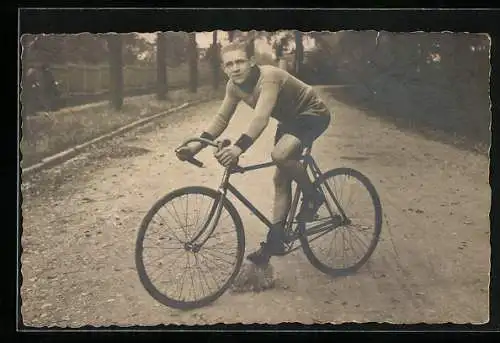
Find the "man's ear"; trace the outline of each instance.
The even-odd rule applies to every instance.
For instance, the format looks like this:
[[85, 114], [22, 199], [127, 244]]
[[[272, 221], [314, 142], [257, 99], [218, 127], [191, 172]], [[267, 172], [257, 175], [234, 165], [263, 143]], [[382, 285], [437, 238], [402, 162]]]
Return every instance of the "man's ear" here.
[[254, 66], [257, 64], [256, 61], [255, 57], [253, 56], [251, 57], [250, 57], [249, 61], [251, 66], [253, 67]]

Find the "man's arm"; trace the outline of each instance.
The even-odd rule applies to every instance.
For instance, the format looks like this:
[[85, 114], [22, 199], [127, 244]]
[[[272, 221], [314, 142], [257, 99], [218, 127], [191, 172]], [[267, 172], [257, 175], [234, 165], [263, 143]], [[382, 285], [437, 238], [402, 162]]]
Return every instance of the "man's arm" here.
[[241, 136], [235, 144], [244, 152], [258, 139], [268, 124], [272, 113], [277, 101], [280, 88], [279, 84], [276, 82], [264, 82], [262, 86], [261, 92], [257, 103], [255, 109], [256, 116], [252, 121], [246, 133]]
[[[216, 115], [213, 119], [210, 125], [201, 134], [201, 138], [212, 140], [218, 138], [227, 127], [231, 118], [234, 114], [239, 102], [238, 98], [232, 91], [230, 82], [228, 82], [226, 86], [226, 91], [224, 99]], [[196, 154], [207, 145], [197, 142], [190, 143], [190, 149], [192, 154]]]
[[227, 127], [231, 118], [234, 114], [237, 107], [239, 101], [228, 89], [225, 96], [223, 101], [215, 117], [205, 131], [207, 133], [215, 139], [220, 136]]

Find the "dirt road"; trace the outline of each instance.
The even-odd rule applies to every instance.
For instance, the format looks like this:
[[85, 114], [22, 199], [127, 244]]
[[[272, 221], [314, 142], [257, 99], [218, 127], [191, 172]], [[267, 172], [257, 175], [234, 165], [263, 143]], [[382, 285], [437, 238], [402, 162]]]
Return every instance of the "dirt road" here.
[[[217, 108], [217, 101], [184, 110], [125, 136], [103, 144], [59, 167], [42, 172], [23, 182], [23, 197], [22, 314], [26, 326], [130, 325], [299, 322], [304, 323], [380, 322], [401, 323], [481, 323], [488, 322], [490, 253], [489, 230], [490, 193], [487, 158], [403, 132], [388, 124], [366, 116], [358, 110], [346, 106], [323, 94], [336, 117], [327, 133], [316, 144], [314, 154], [323, 169], [345, 165], [358, 169], [370, 178], [380, 194], [384, 212], [382, 239], [370, 262], [357, 273], [348, 277], [332, 279], [312, 267], [300, 250], [284, 258], [277, 258], [272, 262], [279, 282], [277, 288], [261, 293], [225, 294], [211, 306], [194, 311], [182, 312], [163, 306], [150, 297], [139, 282], [134, 262], [134, 245], [140, 221], [154, 201], [172, 189], [191, 184], [217, 185], [222, 173], [207, 150], [199, 156], [208, 166], [201, 170], [177, 161], [171, 151], [185, 137], [199, 133]], [[272, 169], [268, 169], [234, 177], [234, 184], [267, 215], [271, 214], [271, 198], [266, 192], [272, 185]], [[264, 228], [240, 205], [235, 203], [240, 210], [246, 229], [247, 251], [255, 248], [264, 235]], [[242, 164], [268, 160], [274, 127], [274, 123], [243, 159]], [[247, 125], [239, 123], [253, 113], [242, 105], [228, 131], [228, 138], [236, 139]]]

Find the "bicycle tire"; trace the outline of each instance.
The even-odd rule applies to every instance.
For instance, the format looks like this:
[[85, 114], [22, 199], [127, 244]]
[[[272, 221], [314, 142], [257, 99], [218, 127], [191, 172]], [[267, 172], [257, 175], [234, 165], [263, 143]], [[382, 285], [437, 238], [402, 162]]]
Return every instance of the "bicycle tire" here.
[[217, 291], [210, 295], [193, 301], [186, 301], [173, 299], [160, 291], [154, 286], [149, 277], [146, 270], [143, 259], [143, 252], [144, 248], [142, 244], [150, 222], [158, 211], [169, 202], [181, 196], [189, 194], [199, 194], [210, 197], [216, 200], [220, 195], [216, 190], [201, 186], [191, 186], [178, 189], [167, 194], [158, 200], [154, 204], [142, 220], [136, 241], [135, 256], [136, 268], [142, 285], [153, 298], [164, 305], [174, 308], [184, 310], [188, 310], [206, 306], [219, 298], [228, 288], [232, 283], [239, 272], [243, 261], [245, 246], [245, 238], [242, 220], [234, 205], [225, 197], [223, 207], [229, 214], [233, 222], [236, 231], [237, 243], [236, 263], [233, 271], [225, 283]]
[[330, 178], [341, 175], [347, 175], [356, 178], [368, 191], [372, 201], [375, 211], [375, 230], [369, 246], [364, 256], [355, 264], [346, 268], [333, 268], [321, 262], [311, 249], [308, 238], [305, 234], [304, 224], [300, 222], [299, 233], [299, 239], [301, 243], [302, 249], [310, 263], [316, 268], [326, 274], [333, 276], [343, 276], [355, 272], [364, 265], [373, 253], [379, 241], [382, 228], [383, 219], [382, 216], [382, 207], [380, 198], [374, 186], [368, 178], [360, 172], [351, 168], [343, 167], [329, 170], [318, 177], [314, 183], [315, 187], [319, 187], [323, 183]]

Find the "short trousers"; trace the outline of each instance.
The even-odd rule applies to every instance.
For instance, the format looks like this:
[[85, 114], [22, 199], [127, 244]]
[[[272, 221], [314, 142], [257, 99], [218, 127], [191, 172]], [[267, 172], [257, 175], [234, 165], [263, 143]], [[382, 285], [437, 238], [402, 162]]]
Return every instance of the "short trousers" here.
[[292, 121], [278, 124], [275, 136], [275, 143], [276, 145], [284, 134], [289, 134], [298, 138], [304, 147], [311, 146], [314, 141], [326, 131], [330, 123], [331, 117], [330, 115], [301, 115]]

